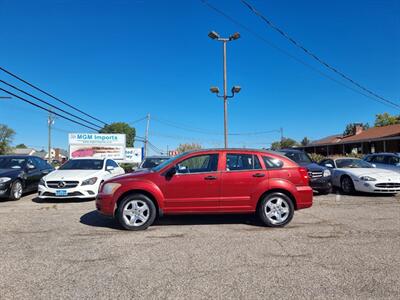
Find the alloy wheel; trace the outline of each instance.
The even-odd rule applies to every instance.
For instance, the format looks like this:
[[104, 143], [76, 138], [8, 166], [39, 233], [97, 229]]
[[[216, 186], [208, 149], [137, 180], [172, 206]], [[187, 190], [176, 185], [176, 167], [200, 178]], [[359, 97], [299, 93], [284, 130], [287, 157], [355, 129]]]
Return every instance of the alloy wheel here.
[[346, 193], [351, 193], [352, 191], [352, 182], [350, 178], [346, 177], [344, 177], [342, 181], [342, 190]]
[[126, 224], [132, 226], [140, 226], [147, 222], [150, 216], [150, 209], [149, 207], [144, 201], [140, 200], [132, 200], [128, 202], [127, 202], [123, 209], [123, 219]]
[[277, 196], [278, 197], [273, 197], [268, 200], [264, 207], [265, 213], [266, 216], [271, 223], [275, 225], [280, 224], [285, 222], [289, 216], [289, 212], [290, 208], [289, 205], [285, 199], [281, 197]]
[[17, 199], [21, 198], [23, 190], [22, 188], [22, 184], [18, 181], [16, 181], [13, 186], [13, 190], [12, 191], [14, 198], [15, 199]]

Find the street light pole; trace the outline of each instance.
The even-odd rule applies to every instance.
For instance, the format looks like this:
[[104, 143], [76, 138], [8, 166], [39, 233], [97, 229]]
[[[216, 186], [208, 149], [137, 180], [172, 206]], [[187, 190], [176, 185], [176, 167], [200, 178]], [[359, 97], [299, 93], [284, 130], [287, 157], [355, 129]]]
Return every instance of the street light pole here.
[[241, 88], [238, 86], [234, 86], [232, 89], [232, 95], [230, 96], [227, 95], [227, 61], [226, 63], [227, 42], [238, 39], [240, 37], [240, 33], [236, 33], [227, 38], [221, 38], [215, 31], [211, 31], [208, 35], [210, 38], [219, 41], [223, 43], [223, 96], [218, 95], [220, 89], [213, 87], [210, 89], [212, 93], [216, 93], [218, 97], [223, 98], [224, 106], [224, 144], [225, 148], [228, 148], [228, 114], [227, 109], [228, 104], [227, 102], [228, 98], [233, 98], [234, 94], [240, 92]]

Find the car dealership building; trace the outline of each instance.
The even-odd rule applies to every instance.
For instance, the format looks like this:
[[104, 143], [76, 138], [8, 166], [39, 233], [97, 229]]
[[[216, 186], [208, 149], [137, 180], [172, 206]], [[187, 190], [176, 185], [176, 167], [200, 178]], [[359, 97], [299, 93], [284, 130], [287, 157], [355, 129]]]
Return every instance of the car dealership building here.
[[322, 139], [311, 142], [309, 145], [301, 147], [303, 149], [307, 152], [320, 154], [325, 156], [334, 155], [355, 154], [353, 153], [362, 154], [385, 152], [400, 152], [400, 124], [391, 125], [379, 127], [375, 127], [364, 130], [361, 124], [356, 124], [353, 134], [345, 136], [339, 134], [326, 137]]

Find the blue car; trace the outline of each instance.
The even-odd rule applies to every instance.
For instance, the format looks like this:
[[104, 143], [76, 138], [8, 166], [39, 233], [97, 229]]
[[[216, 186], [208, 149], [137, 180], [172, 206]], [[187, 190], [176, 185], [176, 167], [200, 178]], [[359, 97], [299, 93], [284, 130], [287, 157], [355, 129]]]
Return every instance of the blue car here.
[[307, 168], [309, 177], [309, 183], [312, 188], [316, 191], [321, 194], [329, 194], [332, 190], [331, 171], [327, 168], [317, 164], [312, 160], [308, 154], [300, 150], [294, 149], [282, 149], [278, 151], [295, 162], [299, 165], [303, 167]]

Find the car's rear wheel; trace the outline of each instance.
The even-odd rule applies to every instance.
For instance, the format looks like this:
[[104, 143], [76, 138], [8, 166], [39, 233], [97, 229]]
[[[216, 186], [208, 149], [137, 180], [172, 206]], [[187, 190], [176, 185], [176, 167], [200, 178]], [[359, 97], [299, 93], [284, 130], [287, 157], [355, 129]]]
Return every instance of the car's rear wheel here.
[[352, 180], [349, 176], [343, 176], [341, 180], [341, 188], [344, 194], [350, 194], [354, 193], [355, 190], [353, 181]]
[[286, 195], [282, 193], [278, 192], [274, 192], [265, 196], [261, 201], [258, 208], [258, 214], [261, 220], [266, 226], [273, 227], [282, 227], [288, 224], [292, 220], [294, 213], [294, 206], [291, 199]]
[[23, 188], [22, 184], [20, 180], [17, 180], [12, 184], [10, 194], [10, 199], [13, 200], [17, 200], [21, 199], [23, 192]]
[[154, 221], [156, 216], [156, 208], [154, 204], [151, 199], [144, 195], [140, 194], [133, 194], [129, 195], [123, 199], [118, 207], [117, 212], [117, 218], [122, 227], [126, 229], [135, 231], [147, 229]]

